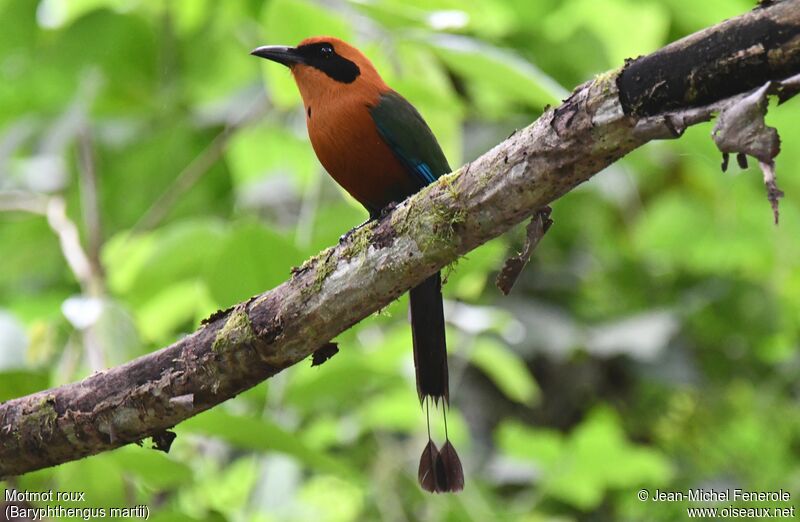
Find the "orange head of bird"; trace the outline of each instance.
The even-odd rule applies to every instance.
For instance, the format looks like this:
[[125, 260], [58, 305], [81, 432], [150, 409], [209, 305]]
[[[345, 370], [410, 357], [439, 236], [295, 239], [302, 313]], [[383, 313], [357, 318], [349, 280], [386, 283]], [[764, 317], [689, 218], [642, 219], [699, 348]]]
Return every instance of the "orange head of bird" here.
[[251, 51], [252, 55], [264, 58], [288, 66], [307, 105], [310, 100], [339, 96], [347, 92], [384, 91], [388, 89], [369, 59], [359, 50], [338, 38], [327, 36], [317, 36], [303, 40], [295, 47], [271, 45], [259, 47]]

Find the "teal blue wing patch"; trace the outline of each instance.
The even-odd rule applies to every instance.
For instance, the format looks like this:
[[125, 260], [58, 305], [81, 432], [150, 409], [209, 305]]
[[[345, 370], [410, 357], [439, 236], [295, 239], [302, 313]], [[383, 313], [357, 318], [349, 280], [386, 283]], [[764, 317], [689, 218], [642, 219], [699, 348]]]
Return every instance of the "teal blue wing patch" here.
[[390, 91], [381, 96], [379, 103], [370, 109], [371, 115], [383, 140], [388, 144], [397, 158], [408, 170], [411, 175], [423, 186], [432, 183], [442, 175], [452, 171], [434, 135], [422, 117], [414, 107], [398, 93]]

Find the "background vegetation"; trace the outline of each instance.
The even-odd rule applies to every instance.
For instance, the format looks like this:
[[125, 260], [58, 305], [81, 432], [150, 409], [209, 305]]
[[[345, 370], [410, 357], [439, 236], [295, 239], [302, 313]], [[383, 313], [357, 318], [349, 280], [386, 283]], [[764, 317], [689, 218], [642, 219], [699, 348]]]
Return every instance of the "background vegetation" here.
[[[410, 520], [683, 520], [686, 503], [641, 503], [635, 496], [639, 489], [685, 490], [694, 487], [800, 491], [798, 388], [800, 353], [800, 105], [794, 100], [767, 115], [784, 139], [777, 172], [786, 196], [776, 228], [757, 169], [721, 171], [708, 124], [691, 128], [681, 140], [649, 144], [553, 205], [553, 225], [511, 297], [503, 297], [492, 283], [504, 257], [521, 246], [521, 229], [485, 245], [455, 265], [445, 287], [452, 367], [451, 435], [465, 462], [468, 488], [459, 496], [431, 496], [420, 491], [414, 477], [426, 430], [415, 392], [406, 297], [337, 338], [342, 352], [318, 369], [305, 363], [176, 428], [178, 437], [169, 455], [134, 446], [21, 477], [4, 486], [86, 492], [84, 507], [148, 504], [153, 520], [301, 521]], [[367, 216], [326, 177], [308, 144], [298, 95], [287, 70], [248, 55], [250, 48], [267, 43], [292, 44], [311, 34], [333, 34], [358, 44], [373, 60], [388, 82], [412, 101], [429, 121], [454, 166], [476, 157], [564, 97], [570, 88], [639, 54], [754, 7], [749, 0], [412, 0], [337, 1], [287, 0], [0, 0], [0, 395], [0, 401], [75, 380], [166, 345], [197, 327], [201, 317], [282, 282], [291, 269]], [[86, 267], [68, 232], [77, 225]]]

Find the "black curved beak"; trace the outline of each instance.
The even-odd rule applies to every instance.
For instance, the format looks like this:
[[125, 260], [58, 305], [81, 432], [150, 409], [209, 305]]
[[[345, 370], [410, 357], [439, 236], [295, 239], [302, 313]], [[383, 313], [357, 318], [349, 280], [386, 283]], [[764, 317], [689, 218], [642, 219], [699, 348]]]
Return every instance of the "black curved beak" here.
[[250, 54], [256, 56], [270, 60], [284, 65], [290, 67], [295, 64], [302, 63], [304, 62], [303, 58], [298, 52], [296, 48], [284, 46], [262, 46], [253, 50]]

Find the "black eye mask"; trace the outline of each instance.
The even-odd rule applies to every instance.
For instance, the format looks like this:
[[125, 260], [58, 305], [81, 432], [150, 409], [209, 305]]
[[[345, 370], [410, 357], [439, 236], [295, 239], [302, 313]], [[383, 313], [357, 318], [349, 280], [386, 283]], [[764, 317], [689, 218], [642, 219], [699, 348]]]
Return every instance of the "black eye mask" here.
[[315, 68], [323, 72], [331, 78], [342, 83], [352, 83], [360, 74], [360, 69], [355, 63], [337, 54], [330, 43], [326, 42], [321, 42], [299, 46], [295, 52], [302, 58], [302, 63]]

